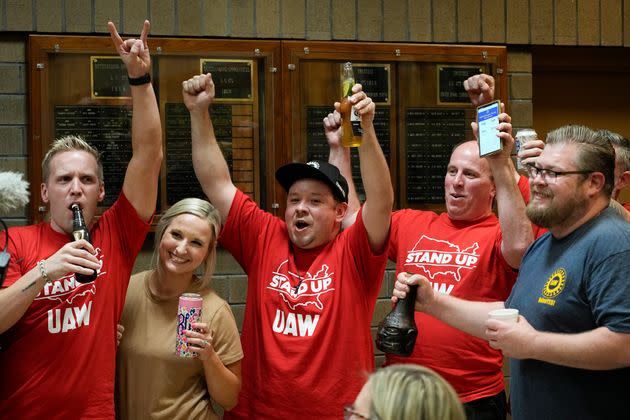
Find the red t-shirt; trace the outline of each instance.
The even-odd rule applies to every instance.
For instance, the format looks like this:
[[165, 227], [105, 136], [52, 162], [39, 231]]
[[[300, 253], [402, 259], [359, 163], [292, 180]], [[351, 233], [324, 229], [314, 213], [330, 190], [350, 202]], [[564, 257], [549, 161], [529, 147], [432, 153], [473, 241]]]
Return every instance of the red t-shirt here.
[[[116, 325], [120, 317], [133, 264], [150, 226], [141, 220], [125, 196], [121, 195], [114, 205], [104, 213], [91, 229], [92, 240], [102, 264], [97, 280], [89, 285], [76, 282], [72, 273], [45, 285], [20, 320], [0, 337], [0, 341], [3, 351], [0, 355], [0, 419], [47, 419], [114, 418], [114, 388], [116, 337]], [[69, 236], [53, 230], [48, 222], [10, 229], [9, 251], [11, 258], [6, 277], [5, 287], [9, 286], [33, 268], [39, 260], [48, 258], [69, 241]]]
[[[439, 215], [432, 212], [403, 210], [393, 213], [390, 239], [389, 258], [397, 262], [396, 274], [402, 271], [421, 274], [427, 277], [437, 291], [473, 301], [502, 301], [507, 298], [517, 277], [517, 271], [509, 266], [502, 256], [500, 248], [502, 239], [499, 222], [496, 216], [492, 215], [481, 221], [470, 223], [451, 220], [446, 213]], [[463, 403], [494, 395], [504, 389], [501, 352], [491, 349], [486, 341], [469, 335], [421, 312], [416, 312], [415, 317], [419, 332], [414, 351], [410, 357], [404, 358], [386, 354], [386, 365], [400, 363], [414, 363], [427, 366], [437, 371], [454, 387]], [[518, 188], [525, 202], [529, 202], [530, 194], [528, 178], [521, 176], [518, 182]], [[532, 224], [534, 237], [540, 236], [546, 230]]]
[[242, 370], [242, 387], [238, 406], [224, 418], [265, 419], [337, 419], [343, 417], [343, 406], [354, 401], [373, 365], [373, 348], [370, 326], [376, 299], [382, 282], [387, 255], [374, 255], [371, 251], [360, 211], [355, 224], [335, 237], [331, 242], [316, 250], [301, 250], [293, 247], [288, 235], [285, 222], [259, 209], [246, 195], [238, 190], [220, 238], [221, 244], [228, 249], [248, 274], [248, 289], [242, 337], [244, 356]]
[[[502, 237], [498, 218], [493, 214], [480, 221], [464, 222], [451, 220], [445, 212], [440, 215], [429, 211], [403, 210], [393, 213], [390, 239], [389, 258], [396, 262], [396, 272], [408, 272], [420, 274], [428, 278], [436, 291], [472, 301], [501, 301], [507, 298], [517, 277], [517, 271], [511, 268], [504, 259], [500, 251]], [[386, 365], [400, 363], [415, 363], [434, 369], [454, 387], [463, 402], [495, 395], [503, 389], [502, 352], [490, 348], [486, 340], [476, 338], [450, 326], [426, 314], [416, 311], [415, 318], [419, 331], [414, 351], [409, 358], [386, 355]]]

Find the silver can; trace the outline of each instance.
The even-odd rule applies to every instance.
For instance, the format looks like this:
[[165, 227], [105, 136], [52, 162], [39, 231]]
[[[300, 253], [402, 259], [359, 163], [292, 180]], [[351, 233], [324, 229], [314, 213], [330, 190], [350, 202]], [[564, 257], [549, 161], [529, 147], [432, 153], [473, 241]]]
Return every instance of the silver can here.
[[521, 151], [522, 145], [530, 141], [537, 139], [537, 134], [532, 128], [525, 129], [519, 129], [515, 137], [515, 155], [517, 155], [517, 170], [525, 170], [525, 168], [521, 161], [518, 157], [519, 152]]

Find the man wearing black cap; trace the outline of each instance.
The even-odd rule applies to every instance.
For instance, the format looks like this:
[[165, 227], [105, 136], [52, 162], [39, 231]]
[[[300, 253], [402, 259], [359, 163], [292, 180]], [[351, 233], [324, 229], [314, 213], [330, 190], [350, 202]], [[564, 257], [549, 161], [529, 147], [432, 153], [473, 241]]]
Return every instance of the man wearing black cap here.
[[382, 280], [387, 256], [385, 252], [389, 231], [393, 194], [388, 167], [377, 141], [373, 125], [375, 106], [358, 85], [354, 85], [351, 100], [362, 119], [363, 140], [359, 153], [366, 200], [353, 226], [341, 232], [341, 225], [348, 208], [348, 184], [337, 168], [325, 162], [292, 163], [279, 168], [275, 178], [288, 192], [285, 221], [259, 209], [255, 203], [233, 185], [227, 165], [217, 143], [208, 111], [214, 97], [214, 85], [209, 74], [196, 76], [183, 83], [183, 97], [191, 116], [193, 165], [204, 192], [220, 212], [223, 224], [220, 241], [232, 254], [248, 274], [248, 294], [242, 337], [244, 353], [242, 381], [243, 385], [238, 406], [224, 418], [255, 418], [276, 419], [297, 418], [338, 419], [343, 411], [343, 405], [354, 400], [365, 379], [365, 374], [374, 368], [370, 325], [375, 302]]

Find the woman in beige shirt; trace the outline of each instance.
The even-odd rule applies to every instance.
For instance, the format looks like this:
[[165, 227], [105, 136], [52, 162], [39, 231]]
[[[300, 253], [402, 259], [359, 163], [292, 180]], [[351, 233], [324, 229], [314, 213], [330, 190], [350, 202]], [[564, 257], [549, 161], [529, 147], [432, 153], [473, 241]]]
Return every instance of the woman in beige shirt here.
[[[124, 331], [117, 357], [117, 374], [118, 418], [123, 419], [219, 419], [212, 406], [212, 401], [228, 411], [237, 403], [241, 382], [241, 360], [243, 355], [236, 323], [228, 304], [209, 287], [216, 260], [216, 242], [220, 227], [219, 214], [209, 202], [193, 198], [179, 201], [169, 208], [160, 219], [155, 236], [157, 268], [136, 274], [131, 278], [121, 321]], [[191, 326], [196, 330], [187, 332], [189, 343], [197, 356], [193, 358], [180, 357], [175, 353], [178, 303], [181, 293], [199, 293], [203, 299], [202, 321]]]

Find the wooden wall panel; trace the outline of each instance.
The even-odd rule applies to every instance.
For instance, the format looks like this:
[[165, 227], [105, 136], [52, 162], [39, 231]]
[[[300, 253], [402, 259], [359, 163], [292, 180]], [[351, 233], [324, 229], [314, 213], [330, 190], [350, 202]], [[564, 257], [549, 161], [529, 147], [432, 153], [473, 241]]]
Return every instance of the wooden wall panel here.
[[599, 45], [600, 41], [600, 0], [580, 0], [577, 5], [578, 45]]
[[622, 0], [601, 0], [601, 45], [606, 46], [621, 46], [623, 43], [623, 5]]
[[481, 42], [481, 0], [460, 0], [457, 4], [457, 36], [458, 42]]
[[505, 5], [504, 0], [482, 0], [482, 41], [490, 43], [504, 43], [506, 39]]
[[574, 0], [554, 0], [555, 7], [554, 20], [554, 35], [555, 33], [554, 43], [558, 45], [577, 45], [577, 2]]

